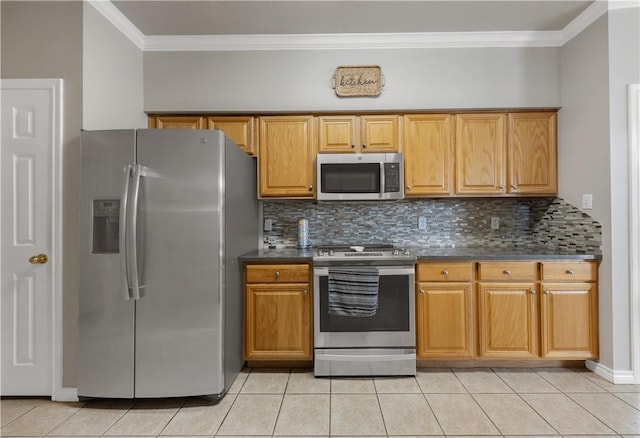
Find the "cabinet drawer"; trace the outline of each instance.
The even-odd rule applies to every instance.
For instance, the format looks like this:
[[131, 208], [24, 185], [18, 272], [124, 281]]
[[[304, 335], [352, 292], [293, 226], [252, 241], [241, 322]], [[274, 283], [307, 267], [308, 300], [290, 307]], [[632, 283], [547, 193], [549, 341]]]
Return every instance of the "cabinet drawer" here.
[[597, 278], [597, 264], [594, 262], [543, 262], [541, 270], [541, 279], [544, 281], [595, 281]]
[[536, 279], [536, 262], [483, 262], [479, 263], [478, 274], [478, 279], [482, 281], [498, 281], [521, 280], [528, 280], [532, 281]]
[[305, 283], [309, 282], [309, 264], [296, 264], [294, 265], [246, 265], [246, 283]]
[[417, 281], [471, 281], [472, 277], [472, 263], [468, 262], [440, 262], [438, 263], [419, 263], [417, 267]]

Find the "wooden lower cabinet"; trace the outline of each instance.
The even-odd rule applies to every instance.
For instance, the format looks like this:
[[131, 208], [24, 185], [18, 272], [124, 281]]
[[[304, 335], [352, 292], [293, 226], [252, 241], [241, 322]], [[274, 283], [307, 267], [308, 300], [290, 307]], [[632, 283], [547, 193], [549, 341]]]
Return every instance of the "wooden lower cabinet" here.
[[260, 361], [312, 360], [312, 300], [310, 278], [310, 267], [307, 263], [295, 265], [246, 265], [245, 270], [244, 360]]
[[479, 282], [478, 286], [478, 316], [479, 356], [486, 357], [510, 359], [531, 358], [538, 356], [537, 337], [537, 309], [535, 283], [487, 283]]
[[541, 356], [550, 359], [592, 359], [597, 358], [599, 353], [598, 342], [598, 317], [597, 266], [595, 262], [549, 262], [541, 264]]
[[524, 261], [432, 262], [418, 262], [416, 270], [416, 309], [417, 359], [458, 359], [470, 358], [504, 360], [539, 359], [562, 360], [579, 360], [598, 358], [598, 326], [597, 261]]
[[472, 262], [427, 262], [418, 264], [417, 269], [416, 298], [416, 307], [417, 355], [418, 359], [449, 358], [468, 358], [474, 356], [474, 332], [473, 328], [474, 318], [472, 271]]

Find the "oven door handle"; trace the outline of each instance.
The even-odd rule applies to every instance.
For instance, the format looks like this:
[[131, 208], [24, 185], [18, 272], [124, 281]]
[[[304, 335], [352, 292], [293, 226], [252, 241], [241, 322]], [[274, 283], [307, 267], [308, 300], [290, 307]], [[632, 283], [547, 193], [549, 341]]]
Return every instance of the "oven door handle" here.
[[[415, 269], [413, 266], [409, 267], [393, 267], [377, 266], [373, 266], [377, 268], [380, 276], [415, 275]], [[316, 267], [313, 272], [315, 276], [327, 276], [330, 268], [328, 267]], [[340, 266], [340, 268], [346, 268], [356, 270], [361, 266]], [[372, 266], [360, 267], [363, 268], [368, 268], [372, 267]]]

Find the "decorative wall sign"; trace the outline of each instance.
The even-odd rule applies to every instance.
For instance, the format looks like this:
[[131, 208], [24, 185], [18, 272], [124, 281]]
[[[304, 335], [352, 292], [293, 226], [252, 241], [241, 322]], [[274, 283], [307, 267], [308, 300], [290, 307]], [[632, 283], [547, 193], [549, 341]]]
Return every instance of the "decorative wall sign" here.
[[381, 94], [381, 90], [384, 84], [384, 79], [379, 66], [339, 66], [336, 70], [333, 80], [333, 86], [337, 96], [345, 97], [366, 96], [377, 96]]

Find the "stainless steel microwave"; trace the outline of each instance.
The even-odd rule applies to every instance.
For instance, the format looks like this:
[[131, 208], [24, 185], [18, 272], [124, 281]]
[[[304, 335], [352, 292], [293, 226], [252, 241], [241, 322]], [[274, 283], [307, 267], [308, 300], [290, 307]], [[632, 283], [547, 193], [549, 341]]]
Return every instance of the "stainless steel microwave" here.
[[317, 154], [317, 200], [398, 200], [404, 198], [404, 168], [403, 153], [354, 153], [356, 154], [346, 153], [342, 154]]

